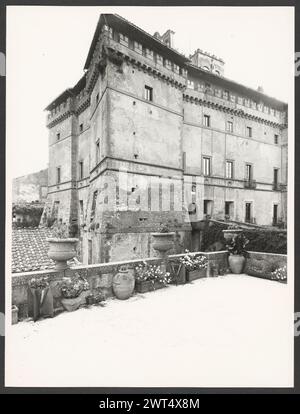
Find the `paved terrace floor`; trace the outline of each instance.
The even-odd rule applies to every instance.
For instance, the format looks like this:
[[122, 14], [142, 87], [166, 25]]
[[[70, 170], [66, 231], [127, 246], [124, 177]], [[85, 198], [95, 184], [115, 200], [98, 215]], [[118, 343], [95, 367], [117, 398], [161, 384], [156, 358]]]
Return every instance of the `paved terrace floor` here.
[[12, 326], [6, 345], [7, 364], [6, 369], [7, 374], [6, 385], [21, 386], [169, 386], [207, 387], [212, 386], [292, 386], [292, 368], [291, 326], [286, 305], [289, 300], [288, 285], [246, 276], [227, 275], [222, 277], [202, 279], [183, 286], [172, 286], [158, 291], [135, 295], [126, 301], [108, 300], [105, 307], [84, 308], [72, 313], [62, 313], [55, 318], [42, 320], [36, 323], [29, 321]]

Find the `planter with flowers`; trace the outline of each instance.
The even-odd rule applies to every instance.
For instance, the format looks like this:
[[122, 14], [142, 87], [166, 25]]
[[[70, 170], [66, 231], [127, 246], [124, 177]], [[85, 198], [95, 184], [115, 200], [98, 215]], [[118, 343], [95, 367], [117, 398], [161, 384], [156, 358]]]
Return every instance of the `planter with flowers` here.
[[186, 282], [190, 282], [197, 279], [202, 278], [207, 276], [208, 259], [203, 255], [196, 255], [186, 250], [184, 256], [179, 259], [180, 262], [184, 267], [186, 271]]
[[56, 223], [52, 227], [52, 233], [53, 237], [47, 239], [50, 245], [48, 253], [49, 258], [50, 258], [56, 262], [55, 269], [60, 271], [68, 268], [67, 260], [73, 259], [76, 255], [76, 246], [78, 242], [78, 238], [71, 237], [73, 234], [70, 233], [68, 226], [64, 223]]
[[246, 259], [249, 255], [245, 248], [249, 241], [242, 232], [233, 237], [226, 247], [229, 254], [228, 258], [228, 262], [231, 272], [235, 274], [242, 274], [246, 261]]
[[38, 320], [40, 316], [45, 317], [54, 317], [53, 296], [49, 284], [48, 277], [39, 277], [37, 278], [32, 278], [29, 282], [27, 293], [28, 301], [28, 315], [32, 317], [34, 321]]
[[168, 285], [171, 281], [171, 277], [169, 272], [164, 271], [164, 269], [160, 266], [148, 264], [147, 262], [143, 262], [135, 268], [136, 276], [135, 290], [139, 293], [144, 293], [150, 291], [159, 289], [164, 287]]
[[288, 282], [287, 281], [287, 266], [282, 266], [284, 267], [279, 267], [272, 272], [271, 275], [271, 279], [274, 280], [284, 283]]
[[73, 311], [78, 309], [82, 305], [86, 303], [86, 297], [90, 294], [89, 289], [89, 284], [87, 280], [81, 276], [77, 274], [72, 277], [64, 277], [60, 285], [61, 297], [62, 295], [61, 303], [65, 310], [69, 311]]

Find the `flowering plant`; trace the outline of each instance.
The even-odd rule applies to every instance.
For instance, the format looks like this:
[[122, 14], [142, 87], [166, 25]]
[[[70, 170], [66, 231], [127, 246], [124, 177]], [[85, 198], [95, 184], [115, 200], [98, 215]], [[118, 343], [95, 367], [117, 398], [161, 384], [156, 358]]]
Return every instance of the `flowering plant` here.
[[245, 235], [241, 233], [233, 237], [226, 247], [230, 255], [243, 255], [244, 257], [248, 257], [248, 253], [245, 248], [249, 241], [245, 236]]
[[278, 268], [274, 270], [271, 274], [271, 278], [274, 280], [286, 281], [287, 279], [287, 266], [283, 266], [283, 267]]
[[185, 256], [184, 256], [179, 259], [180, 263], [181, 263], [185, 266], [186, 270], [190, 271], [207, 268], [208, 264], [208, 260], [205, 256], [201, 255], [201, 256], [192, 255], [189, 251], [190, 250], [185, 250]]
[[40, 277], [38, 278], [34, 278], [30, 279], [29, 283], [29, 287], [33, 289], [44, 289], [48, 287], [49, 285], [48, 277]]
[[61, 293], [64, 298], [75, 298], [79, 296], [82, 292], [88, 290], [89, 288], [89, 284], [86, 279], [81, 276], [75, 273], [75, 277], [64, 277], [61, 283], [60, 287]]
[[64, 239], [69, 237], [69, 230], [67, 224], [65, 223], [55, 221], [55, 222], [51, 228], [51, 231], [54, 238]]
[[136, 280], [140, 282], [146, 281], [150, 281], [154, 284], [156, 282], [162, 283], [162, 284], [166, 285], [171, 282], [171, 277], [169, 272], [166, 272], [162, 270], [160, 266], [155, 265], [151, 265], [144, 261], [144, 262], [140, 264], [135, 268], [136, 274]]

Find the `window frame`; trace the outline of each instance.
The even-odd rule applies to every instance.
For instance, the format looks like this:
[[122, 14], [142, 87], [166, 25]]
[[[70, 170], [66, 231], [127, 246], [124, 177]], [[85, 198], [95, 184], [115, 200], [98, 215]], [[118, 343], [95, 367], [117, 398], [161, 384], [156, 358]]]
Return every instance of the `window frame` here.
[[203, 114], [203, 123], [205, 127], [210, 128], [211, 124], [211, 119], [210, 115], [206, 114]]
[[148, 102], [153, 102], [153, 88], [148, 85], [144, 85], [144, 99]]
[[[211, 161], [211, 157], [209, 156], [204, 155], [203, 157], [202, 155], [202, 172], [203, 176], [204, 176], [208, 177], [212, 175], [212, 168]], [[206, 174], [206, 161], [208, 161], [208, 174]]]
[[233, 133], [233, 121], [229, 120], [227, 120], [226, 123], [226, 131], [232, 133]]
[[[225, 165], [225, 178], [230, 180], [234, 179], [234, 160], [226, 160]], [[227, 174], [228, 170], [227, 166], [229, 165], [227, 164], [231, 164], [231, 176], [230, 176]]]

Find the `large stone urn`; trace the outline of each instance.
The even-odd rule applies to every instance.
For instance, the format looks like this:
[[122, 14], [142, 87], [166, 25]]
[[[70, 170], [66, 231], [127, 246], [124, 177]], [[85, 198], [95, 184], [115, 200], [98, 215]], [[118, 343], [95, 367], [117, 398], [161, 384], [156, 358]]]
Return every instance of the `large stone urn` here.
[[76, 238], [68, 238], [64, 239], [56, 238], [48, 238], [47, 240], [50, 246], [48, 253], [49, 258], [56, 262], [55, 269], [60, 271], [68, 268], [67, 261], [73, 259], [76, 255], [76, 245], [79, 240]]
[[168, 232], [164, 233], [152, 233], [152, 235], [154, 239], [153, 248], [158, 251], [160, 255], [164, 258], [166, 254], [166, 252], [170, 250], [173, 247], [174, 243], [174, 237], [175, 233], [173, 232]]
[[224, 229], [223, 231], [222, 229], [223, 235], [225, 240], [230, 240], [232, 239], [243, 232], [243, 229]]

